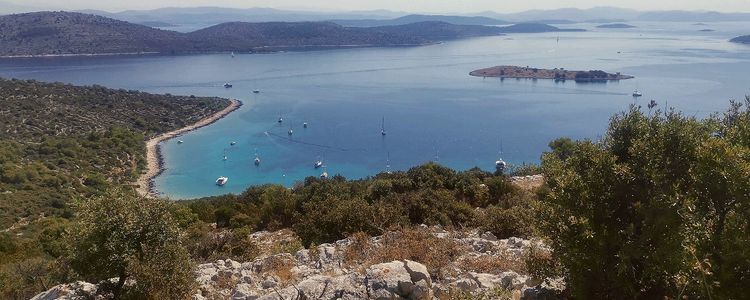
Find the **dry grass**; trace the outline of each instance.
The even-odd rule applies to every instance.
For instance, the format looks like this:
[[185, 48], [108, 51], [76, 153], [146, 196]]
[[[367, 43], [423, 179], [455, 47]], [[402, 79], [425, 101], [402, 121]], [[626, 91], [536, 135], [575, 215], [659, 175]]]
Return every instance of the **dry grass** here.
[[527, 272], [527, 267], [524, 261], [504, 257], [484, 256], [478, 256], [476, 257], [467, 257], [458, 261], [457, 265], [461, 270], [482, 273], [498, 274], [502, 272], [511, 271], [522, 274]]
[[374, 264], [407, 259], [422, 263], [428, 268], [429, 273], [438, 278], [444, 277], [448, 273], [447, 267], [455, 261], [463, 251], [460, 245], [451, 240], [438, 238], [428, 232], [416, 229], [402, 229], [384, 234], [377, 245], [373, 244], [367, 234], [359, 233], [352, 236], [353, 243], [345, 251], [345, 264], [361, 269]]

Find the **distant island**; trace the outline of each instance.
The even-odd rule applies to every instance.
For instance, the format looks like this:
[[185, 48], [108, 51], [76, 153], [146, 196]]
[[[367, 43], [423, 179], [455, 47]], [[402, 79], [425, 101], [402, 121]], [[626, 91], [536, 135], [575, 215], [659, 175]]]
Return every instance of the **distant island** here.
[[702, 29], [698, 31], [702, 32], [713, 32], [716, 30], [710, 29]]
[[600, 70], [580, 71], [570, 71], [562, 68], [548, 69], [542, 69], [526, 67], [512, 66], [497, 66], [489, 68], [477, 70], [470, 72], [470, 76], [483, 77], [516, 78], [539, 79], [572, 80], [579, 82], [590, 82], [607, 81], [631, 79], [635, 77], [626, 75], [618, 73], [612, 74]]
[[429, 45], [445, 40], [469, 37], [501, 35], [510, 31], [506, 28], [476, 25], [458, 25], [435, 21], [401, 25], [361, 28], [346, 27], [330, 22], [271, 22], [261, 23], [233, 22], [220, 24], [189, 33], [170, 31], [89, 14], [66, 12], [39, 12], [0, 16], [0, 57], [135, 54], [179, 54], [225, 52], [262, 52], [352, 47], [409, 46]]
[[520, 23], [518, 24], [503, 27], [499, 27], [501, 33], [534, 33], [557, 32], [583, 32], [587, 30], [582, 29], [563, 29], [553, 26], [545, 24], [539, 23]]
[[623, 23], [614, 23], [612, 24], [605, 24], [597, 26], [596, 27], [596, 28], [611, 29], [623, 29], [636, 28], [636, 26], [631, 25]]
[[141, 22], [137, 23], [137, 24], [155, 28], [162, 28], [173, 27], [177, 27], [176, 25], [169, 23], [158, 21], [143, 21], [145, 22]]
[[750, 35], [745, 35], [747, 36], [742, 36], [731, 39], [730, 41], [735, 43], [750, 44]]

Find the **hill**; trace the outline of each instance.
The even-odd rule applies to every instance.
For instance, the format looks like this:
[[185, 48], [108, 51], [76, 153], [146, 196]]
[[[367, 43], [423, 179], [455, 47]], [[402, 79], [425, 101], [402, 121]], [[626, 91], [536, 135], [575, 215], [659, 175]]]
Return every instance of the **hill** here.
[[180, 34], [175, 32], [156, 29], [146, 26], [129, 23], [94, 15], [64, 12], [42, 12], [0, 16], [0, 56], [32, 55], [89, 54], [157, 52], [167, 52], [188, 47], [187, 40]]
[[537, 23], [522, 23], [504, 27], [500, 27], [500, 32], [505, 33], [533, 33], [556, 32], [581, 32], [586, 30], [580, 29], [563, 29], [553, 26], [545, 24]]
[[750, 35], [745, 35], [747, 36], [742, 36], [734, 38], [730, 40], [731, 42], [747, 44], [750, 44]]
[[597, 26], [596, 27], [596, 28], [611, 29], [625, 29], [634, 28], [637, 26], [628, 25], [630, 24], [618, 23], [614, 23], [610, 24], [605, 24]]
[[474, 25], [456, 25], [443, 22], [421, 22], [404, 25], [374, 27], [372, 30], [399, 35], [404, 35], [434, 41], [454, 39], [470, 37], [487, 36], [503, 35], [501, 28], [488, 26]]
[[312, 22], [290, 23], [281, 22], [259, 23], [234, 22], [221, 24], [186, 34], [195, 49], [201, 51], [251, 51], [275, 49], [299, 49], [321, 47], [384, 46], [409, 45], [418, 45], [428, 43], [429, 41], [408, 35], [394, 34], [373, 30], [357, 28], [349, 28], [328, 22]]
[[[40, 12], [0, 17], [0, 56], [74, 55], [139, 53], [181, 54], [186, 53], [264, 51], [348, 47], [421, 45], [454, 38], [500, 34], [496, 28], [477, 25], [457, 25], [433, 22], [434, 29], [419, 23], [377, 28], [360, 28], [346, 27], [330, 22], [273, 22], [259, 23], [237, 22], [224, 23], [188, 33], [183, 33], [157, 29], [147, 26], [134, 24], [89, 14], [62, 12]], [[152, 25], [161, 23], [147, 23]]]
[[413, 23], [428, 22], [443, 22], [458, 25], [505, 25], [510, 24], [508, 22], [492, 18], [480, 16], [460, 16], [438, 15], [423, 15], [414, 14], [392, 19], [345, 19], [333, 20], [331, 21], [343, 26], [358, 27], [370, 27], [389, 26], [404, 25]]

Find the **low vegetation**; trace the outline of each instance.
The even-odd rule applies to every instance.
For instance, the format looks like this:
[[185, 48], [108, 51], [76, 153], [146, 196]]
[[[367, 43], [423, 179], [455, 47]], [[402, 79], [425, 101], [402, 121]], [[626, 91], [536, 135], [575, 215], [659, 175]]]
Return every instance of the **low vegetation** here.
[[0, 79], [0, 179], [0, 298], [26, 299], [55, 282], [69, 277], [59, 263], [63, 256], [63, 233], [78, 212], [73, 200], [96, 197], [111, 187], [127, 186], [133, 183], [145, 165], [145, 138], [185, 126], [222, 109], [228, 104], [228, 99], [162, 96], [132, 91], [106, 89], [102, 87], [79, 87], [58, 83]]

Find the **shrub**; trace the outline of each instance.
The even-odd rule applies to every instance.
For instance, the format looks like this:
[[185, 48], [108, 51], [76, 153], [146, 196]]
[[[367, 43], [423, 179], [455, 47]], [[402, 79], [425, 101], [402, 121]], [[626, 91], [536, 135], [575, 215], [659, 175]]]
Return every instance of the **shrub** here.
[[[136, 298], [161, 298], [182, 299], [187, 298], [191, 291], [193, 282], [192, 265], [185, 249], [181, 243], [179, 229], [171, 214], [170, 204], [164, 200], [145, 199], [119, 189], [107, 191], [104, 195], [85, 200], [79, 204], [79, 215], [72, 228], [71, 242], [72, 248], [70, 260], [72, 268], [87, 281], [96, 282], [115, 277], [119, 279], [112, 292], [116, 298], [126, 293]], [[136, 283], [124, 290], [124, 284], [129, 279], [134, 279]]]

